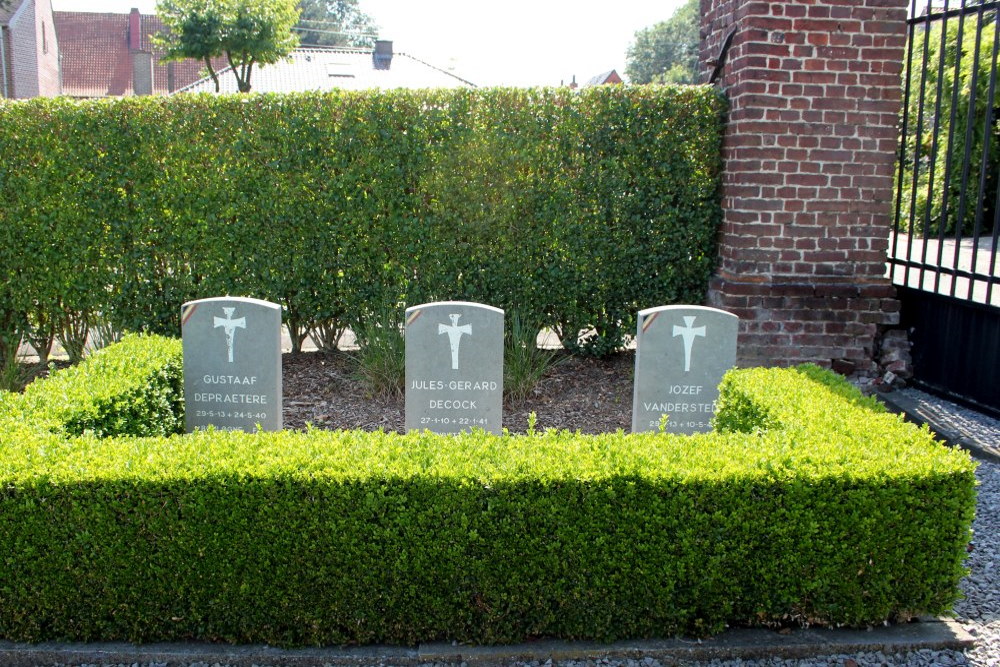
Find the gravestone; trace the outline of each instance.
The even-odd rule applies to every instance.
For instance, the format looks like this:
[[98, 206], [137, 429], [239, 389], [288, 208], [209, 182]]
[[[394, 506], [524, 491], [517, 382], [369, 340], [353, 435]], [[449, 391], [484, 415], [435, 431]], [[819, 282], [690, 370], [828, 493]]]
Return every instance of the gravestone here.
[[707, 307], [678, 305], [646, 309], [639, 312], [635, 369], [632, 432], [658, 431], [662, 415], [667, 414], [666, 432], [687, 434], [710, 431], [720, 382], [724, 373], [735, 365], [738, 317], [724, 311]]
[[282, 392], [280, 332], [281, 324], [281, 306], [270, 302], [247, 298], [216, 297], [188, 302], [182, 306], [182, 338], [184, 369], [185, 427], [188, 432], [212, 425], [218, 429], [255, 432], [258, 424], [264, 431], [277, 431], [282, 429]]
[[455, 301], [430, 303], [411, 307], [406, 310], [405, 340], [405, 430], [427, 430], [438, 433], [456, 433], [477, 428], [496, 434], [501, 434], [503, 383], [503, 310], [481, 304]]

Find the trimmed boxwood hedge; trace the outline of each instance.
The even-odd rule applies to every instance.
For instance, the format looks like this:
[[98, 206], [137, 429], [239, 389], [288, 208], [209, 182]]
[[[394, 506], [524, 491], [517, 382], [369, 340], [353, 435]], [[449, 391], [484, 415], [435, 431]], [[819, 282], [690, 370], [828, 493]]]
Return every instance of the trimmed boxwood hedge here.
[[723, 382], [716, 433], [689, 436], [623, 433], [588, 435], [551, 431], [523, 436], [409, 434], [311, 431], [249, 434], [211, 431], [172, 437], [67, 437], [22, 419], [7, 422], [0, 435], [0, 637], [12, 640], [218, 640], [289, 645], [426, 641], [511, 642], [542, 636], [606, 640], [719, 632], [725, 625], [798, 623], [863, 625], [948, 610], [957, 598], [975, 502], [974, 464], [966, 453], [941, 446], [928, 432], [887, 413], [825, 370], [807, 368], [733, 370]]
[[181, 433], [184, 427], [182, 350], [180, 340], [151, 335], [133, 335], [125, 335], [121, 342], [95, 352], [79, 364], [54, 372], [45, 380], [29, 384], [22, 395], [9, 394], [9, 406], [0, 398], [1, 419], [13, 416], [70, 435], [89, 433], [101, 437], [120, 435], [133, 436], [165, 435]]

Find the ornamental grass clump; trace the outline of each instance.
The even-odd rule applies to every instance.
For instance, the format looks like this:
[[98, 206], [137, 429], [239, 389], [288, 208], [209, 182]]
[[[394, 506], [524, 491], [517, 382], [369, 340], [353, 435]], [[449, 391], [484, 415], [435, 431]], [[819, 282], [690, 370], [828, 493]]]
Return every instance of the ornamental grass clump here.
[[547, 371], [565, 359], [556, 350], [540, 349], [536, 343], [540, 327], [526, 325], [516, 311], [507, 315], [509, 322], [509, 330], [505, 332], [503, 357], [504, 383], [504, 399], [515, 404], [529, 397]]
[[375, 397], [402, 396], [404, 392], [405, 376], [405, 342], [401, 319], [396, 308], [384, 307], [377, 310], [372, 317], [362, 321], [353, 328], [359, 349], [350, 353], [354, 370], [353, 377], [363, 385], [370, 395]]

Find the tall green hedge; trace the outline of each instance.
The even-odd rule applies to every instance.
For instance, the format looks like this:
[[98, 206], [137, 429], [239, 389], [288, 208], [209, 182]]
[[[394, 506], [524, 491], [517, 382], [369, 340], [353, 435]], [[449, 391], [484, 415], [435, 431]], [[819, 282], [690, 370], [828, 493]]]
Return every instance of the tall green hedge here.
[[7, 275], [0, 286], [0, 338], [61, 332], [66, 337], [101, 318], [124, 330], [177, 334], [180, 303], [189, 299], [227, 294], [264, 298], [285, 305], [285, 322], [299, 335], [318, 325], [337, 328], [364, 320], [380, 309], [438, 299], [472, 299], [519, 312], [522, 322], [555, 328], [570, 342], [580, 328], [597, 327], [596, 352], [614, 348], [633, 327], [635, 311], [655, 304], [702, 301], [712, 265], [717, 222], [722, 99], [708, 87], [603, 87], [577, 92], [559, 89], [495, 89], [471, 91], [377, 91], [316, 94], [139, 98], [85, 102], [45, 99], [0, 103], [0, 261]]
[[[219, 640], [292, 644], [407, 643], [444, 639], [474, 642], [511, 642], [542, 636], [607, 640], [718, 632], [727, 625], [870, 624], [948, 610], [957, 598], [975, 504], [975, 466], [966, 452], [943, 447], [928, 432], [887, 413], [827, 371], [809, 368], [733, 370], [721, 386], [717, 432], [692, 436], [614, 433], [595, 436], [553, 431], [523, 436], [409, 434], [317, 431], [250, 434], [212, 431], [172, 437], [71, 437], [23, 419], [0, 419], [0, 638], [11, 640]], [[148, 345], [165, 369], [174, 361], [169, 341], [136, 339], [126, 345]], [[151, 384], [148, 398], [124, 390], [140, 403], [152, 406], [160, 390]], [[137, 424], [162, 419], [156, 409], [137, 413]], [[56, 397], [73, 377], [37, 394]], [[121, 372], [116, 363], [91, 368], [96, 374]], [[76, 414], [55, 401], [57, 421]], [[0, 410], [8, 410], [18, 399], [0, 396]], [[124, 367], [129, 373], [156, 363]]]

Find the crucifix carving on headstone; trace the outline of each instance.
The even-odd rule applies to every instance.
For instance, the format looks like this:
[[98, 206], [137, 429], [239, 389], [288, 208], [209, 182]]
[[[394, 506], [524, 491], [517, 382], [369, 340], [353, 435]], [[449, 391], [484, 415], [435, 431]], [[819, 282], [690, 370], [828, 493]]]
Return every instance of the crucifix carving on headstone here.
[[448, 334], [451, 352], [452, 370], [457, 370], [459, 367], [458, 359], [460, 342], [463, 335], [472, 335], [472, 328], [470, 324], [462, 325], [458, 325], [461, 314], [450, 314], [451, 325], [441, 324], [438, 325], [438, 334]]
[[690, 372], [691, 354], [695, 337], [706, 337], [706, 326], [694, 327], [695, 316], [683, 316], [686, 326], [673, 325], [673, 337], [681, 336], [684, 342], [685, 354], [685, 372]]
[[246, 329], [246, 323], [245, 317], [235, 319], [231, 318], [236, 308], [232, 307], [223, 307], [226, 316], [225, 318], [214, 316], [214, 328], [223, 327], [226, 337], [228, 353], [228, 362], [232, 363], [234, 360], [234, 339], [236, 328]]

